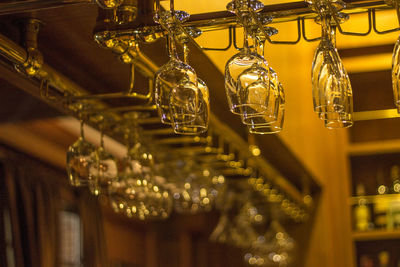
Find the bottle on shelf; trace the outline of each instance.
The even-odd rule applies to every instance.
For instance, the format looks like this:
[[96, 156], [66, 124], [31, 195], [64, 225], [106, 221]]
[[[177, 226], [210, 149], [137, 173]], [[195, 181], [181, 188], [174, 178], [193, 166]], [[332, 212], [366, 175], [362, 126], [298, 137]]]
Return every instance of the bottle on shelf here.
[[[387, 218], [389, 207], [389, 203], [385, 197], [379, 197], [379, 196], [375, 199], [374, 204], [374, 219], [375, 227], [380, 229], [387, 228], [388, 224], [387, 223]], [[378, 195], [382, 196], [388, 194], [388, 188], [385, 184], [384, 179], [383, 170], [380, 168], [377, 173], [377, 191]]]
[[392, 184], [390, 189], [390, 193], [395, 194], [391, 199], [389, 206], [388, 220], [388, 224], [387, 228], [389, 229], [400, 228], [400, 174], [400, 169], [398, 165], [394, 165], [391, 169], [391, 180]]
[[358, 200], [358, 204], [354, 207], [354, 211], [355, 229], [358, 231], [365, 231], [370, 229], [371, 227], [371, 215], [370, 210], [367, 204], [367, 199], [362, 196], [365, 196], [365, 189], [363, 184], [358, 184], [356, 188], [356, 195], [360, 197]]
[[392, 185], [390, 189], [390, 193], [397, 194], [399, 194], [400, 192], [400, 169], [398, 165], [393, 165], [391, 168], [391, 179]]
[[379, 168], [377, 174], [377, 193], [380, 195], [388, 194], [389, 192], [389, 188], [386, 186], [384, 176], [383, 169], [381, 168]]
[[382, 251], [378, 253], [378, 267], [388, 267], [389, 265], [389, 260], [390, 256], [388, 251]]

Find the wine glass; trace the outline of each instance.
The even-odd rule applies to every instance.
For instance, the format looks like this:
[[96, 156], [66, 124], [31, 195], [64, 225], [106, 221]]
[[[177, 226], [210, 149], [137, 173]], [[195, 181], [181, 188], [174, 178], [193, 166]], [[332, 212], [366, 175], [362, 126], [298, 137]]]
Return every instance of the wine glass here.
[[100, 132], [100, 145], [92, 156], [93, 164], [91, 165], [90, 172], [93, 177], [93, 183], [91, 183], [89, 187], [92, 194], [97, 195], [103, 194], [104, 195], [109, 195], [111, 187], [113, 182], [118, 180], [118, 169], [116, 160], [113, 155], [106, 151], [104, 147], [104, 133], [106, 125], [110, 127], [111, 123], [115, 123], [111, 117], [104, 114], [97, 114], [93, 119], [99, 124]]
[[[178, 86], [182, 86], [182, 82], [187, 84], [192, 83], [197, 86], [197, 75], [192, 67], [179, 60], [176, 49], [175, 39], [175, 35], [178, 30], [177, 27], [177, 19], [181, 22], [185, 21], [189, 16], [186, 12], [180, 11], [163, 11], [156, 14], [154, 18], [155, 22], [161, 24], [168, 32], [168, 52], [170, 60], [157, 71], [155, 75], [155, 80], [154, 84], [155, 88], [155, 101], [162, 123], [167, 124], [172, 124], [173, 120], [171, 116], [170, 105], [170, 99], [171, 91]], [[186, 92], [190, 92], [190, 90], [186, 90]]]
[[[198, 134], [207, 131], [208, 127], [210, 108], [209, 90], [204, 81], [197, 77], [197, 85], [191, 82], [187, 82], [179, 85], [172, 90], [170, 98], [170, 106], [173, 122], [174, 132], [180, 134]], [[188, 65], [188, 55], [189, 51], [188, 46], [188, 38], [184, 36], [180, 38], [183, 43], [184, 51], [184, 63]], [[189, 34], [196, 36], [200, 35], [196, 29], [191, 29]]]
[[[225, 86], [228, 103], [232, 113], [240, 115], [242, 114], [242, 106], [247, 102], [241, 102], [238, 92], [238, 84], [241, 83], [243, 88], [247, 88], [246, 84], [248, 85], [255, 81], [257, 81], [260, 76], [262, 81], [266, 82], [269, 78], [267, 74], [268, 72], [268, 64], [264, 58], [256, 53], [250, 50], [248, 42], [248, 29], [252, 19], [249, 13], [251, 8], [256, 8], [252, 3], [256, 1], [250, 1], [250, 6], [248, 1], [234, 1], [229, 3], [227, 7], [231, 12], [236, 13], [239, 18], [240, 18], [243, 25], [244, 35], [244, 41], [243, 48], [240, 52], [229, 59], [226, 64], [225, 69]], [[270, 85], [267, 82], [265, 87], [258, 86], [254, 88], [253, 93], [255, 92], [262, 91], [261, 97], [264, 99], [268, 97], [265, 93], [265, 89]], [[250, 98], [245, 94], [243, 94], [245, 100], [256, 101], [255, 107], [259, 104], [256, 98]], [[239, 82], [239, 76], [243, 73], [241, 80]], [[243, 74], [247, 69], [249, 71], [245, 74]], [[248, 106], [249, 108], [255, 105], [252, 105]]]
[[331, 25], [331, 15], [327, 13], [321, 13], [322, 38], [314, 57], [312, 68], [312, 77], [313, 97], [314, 111], [318, 113], [320, 118], [326, 121], [325, 124], [328, 128], [337, 128], [348, 127], [352, 125], [352, 91], [349, 79], [341, 61], [335, 45], [335, 27]]
[[93, 163], [92, 156], [96, 149], [93, 145], [85, 140], [84, 133], [84, 125], [83, 114], [84, 104], [78, 103], [79, 108], [80, 110], [79, 114], [80, 126], [80, 136], [76, 142], [68, 148], [66, 161], [67, 163], [67, 171], [69, 183], [73, 186], [78, 187], [88, 186], [93, 178], [90, 172], [90, 169]]
[[[254, 63], [254, 65], [240, 74], [238, 78], [237, 88], [237, 92], [239, 99], [242, 118], [242, 122], [245, 124], [254, 123], [251, 119], [248, 121], [250, 117], [259, 116], [267, 117], [271, 115], [270, 122], [276, 121], [276, 112], [274, 112], [278, 96], [278, 87], [272, 85], [277, 83], [277, 74], [270, 68], [265, 68]], [[277, 29], [270, 27], [263, 27], [262, 29], [257, 27], [252, 27], [252, 34], [254, 42], [254, 51], [264, 59], [264, 46], [267, 36], [271, 36], [277, 33]], [[257, 19], [261, 20], [262, 24], [270, 22], [272, 20], [270, 16], [257, 16]]]

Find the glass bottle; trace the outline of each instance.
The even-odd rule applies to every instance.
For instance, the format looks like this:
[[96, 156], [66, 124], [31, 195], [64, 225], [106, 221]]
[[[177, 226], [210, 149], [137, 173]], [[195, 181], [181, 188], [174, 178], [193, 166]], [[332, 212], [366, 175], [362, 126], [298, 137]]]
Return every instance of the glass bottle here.
[[389, 204], [384, 196], [388, 193], [388, 187], [385, 185], [384, 180], [383, 170], [379, 169], [377, 173], [377, 192], [380, 196], [375, 199], [374, 208], [374, 221], [376, 228], [387, 228], [388, 224], [387, 223], [387, 218], [389, 206]]
[[392, 185], [390, 189], [390, 193], [396, 194], [400, 193], [400, 169], [398, 165], [393, 165], [391, 169], [391, 179]]
[[355, 229], [358, 231], [365, 231], [369, 229], [370, 225], [371, 216], [369, 208], [367, 204], [367, 199], [362, 196], [365, 196], [365, 189], [363, 184], [358, 184], [356, 188], [356, 195], [360, 197], [357, 205], [354, 209]]

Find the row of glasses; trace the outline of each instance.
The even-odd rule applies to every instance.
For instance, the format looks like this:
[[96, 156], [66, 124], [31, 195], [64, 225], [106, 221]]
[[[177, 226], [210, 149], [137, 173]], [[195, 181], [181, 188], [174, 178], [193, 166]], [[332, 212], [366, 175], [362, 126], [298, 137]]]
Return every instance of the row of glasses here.
[[[154, 17], [154, 21], [162, 26], [167, 30], [168, 34], [167, 38], [169, 61], [159, 69], [155, 75], [155, 101], [160, 118], [162, 123], [172, 125], [175, 133], [182, 134], [198, 134], [207, 131], [208, 126], [209, 100], [208, 88], [204, 82], [198, 78], [196, 73], [186, 60], [183, 62], [178, 58], [175, 40], [184, 33], [182, 29], [181, 23], [189, 18], [189, 14], [183, 11], [173, 10], [173, 0], [171, 0], [171, 11], [158, 11]], [[185, 59], [187, 59], [187, 41], [185, 44]]]
[[[340, 128], [346, 128], [353, 125], [353, 94], [348, 74], [343, 65], [336, 48], [336, 23], [346, 19], [345, 15], [336, 11], [335, 7], [329, 1], [323, 0], [312, 2], [315, 8], [319, 13], [319, 17], [317, 21], [321, 24], [322, 34], [320, 43], [315, 53], [312, 66], [312, 80], [313, 100], [314, 110], [324, 122], [326, 127], [331, 129]], [[336, 15], [336, 19], [332, 18]]]
[[101, 136], [100, 141], [100, 146], [97, 148], [93, 145], [85, 140], [84, 133], [84, 110], [86, 106], [82, 103], [77, 103], [75, 105], [79, 111], [80, 127], [80, 136], [74, 144], [70, 146], [67, 152], [67, 171], [69, 183], [73, 186], [78, 187], [87, 186], [90, 190], [90, 192], [96, 195], [103, 194], [108, 194], [112, 184], [118, 177], [118, 169], [116, 161], [114, 157], [104, 149], [104, 133], [105, 116], [101, 114], [97, 115], [95, 119], [100, 123]]
[[[81, 135], [75, 143], [69, 147], [67, 154], [67, 171], [70, 184], [76, 187], [88, 187], [91, 193], [97, 196], [107, 196], [113, 209], [117, 212], [123, 212], [129, 217], [135, 217], [142, 220], [149, 219], [164, 219], [168, 217], [172, 209], [172, 199], [170, 193], [157, 181], [153, 177], [153, 156], [139, 139], [139, 128], [137, 121], [139, 114], [135, 113], [125, 115], [122, 123], [120, 129], [124, 129], [124, 135], [128, 149], [126, 157], [118, 164], [114, 156], [107, 152], [104, 147], [104, 129], [112, 125], [116, 125], [116, 121], [111, 117], [106, 114], [97, 114], [90, 119], [98, 124], [101, 132], [100, 146], [97, 148], [93, 145], [85, 140], [83, 128], [83, 117], [84, 112], [80, 112], [79, 116], [81, 123]], [[79, 109], [83, 111], [84, 105], [79, 104]]]
[[[266, 34], [271, 35], [276, 34], [276, 29], [262, 26], [272, 20], [270, 16], [263, 16], [257, 13], [263, 8], [263, 4], [255, 0], [234, 0], [228, 4], [227, 9], [236, 14], [244, 30], [244, 41], [243, 48], [240, 52], [229, 59], [225, 68], [225, 87], [229, 106], [232, 113], [240, 115], [244, 124], [247, 125], [251, 133], [264, 134], [279, 132], [282, 128], [284, 115], [284, 94], [282, 85], [280, 84], [276, 73], [268, 64], [264, 57], [264, 44], [267, 38]], [[249, 45], [249, 39], [252, 35], [254, 49], [252, 50]], [[261, 23], [262, 29], [258, 27], [259, 23], [253, 20], [257, 20]]]

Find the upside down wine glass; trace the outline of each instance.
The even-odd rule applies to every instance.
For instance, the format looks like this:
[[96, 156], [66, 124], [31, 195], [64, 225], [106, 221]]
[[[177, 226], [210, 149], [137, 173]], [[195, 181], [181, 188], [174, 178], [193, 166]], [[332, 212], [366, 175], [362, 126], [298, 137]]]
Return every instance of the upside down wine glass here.
[[[226, 64], [225, 69], [225, 86], [228, 103], [232, 113], [240, 115], [243, 114], [243, 110], [251, 112], [256, 109], [256, 113], [262, 113], [266, 109], [265, 104], [268, 97], [269, 78], [268, 75], [268, 64], [263, 57], [251, 51], [248, 42], [248, 28], [252, 19], [250, 13], [252, 8], [253, 13], [261, 9], [263, 5], [257, 1], [244, 1], [236, 0], [228, 4], [227, 9], [237, 15], [243, 25], [244, 35], [244, 41], [243, 48], [240, 52], [229, 59]], [[239, 96], [238, 89], [239, 82], [243, 88], [248, 90], [242, 93], [242, 102]], [[248, 87], [251, 83], [252, 87]]]
[[[171, 95], [172, 90], [174, 90], [177, 97], [176, 101], [179, 102], [181, 96], [185, 100], [188, 98], [197, 100], [197, 75], [192, 67], [179, 60], [176, 49], [175, 38], [175, 34], [178, 30], [177, 20], [184, 22], [189, 16], [186, 12], [180, 11], [163, 11], [156, 14], [154, 18], [155, 22], [161, 24], [168, 32], [168, 53], [170, 58], [168, 62], [159, 69], [155, 75], [155, 80], [154, 84], [155, 88], [155, 101], [160, 118], [162, 123], [167, 124], [172, 124], [177, 121], [193, 120], [193, 116], [182, 114], [175, 110], [176, 117], [172, 119], [172, 115], [170, 107]], [[193, 109], [193, 106], [189, 106], [188, 109]], [[181, 95], [177, 94], [182, 91]], [[195, 107], [198, 105], [195, 102]]]
[[[209, 92], [208, 88], [204, 81], [197, 77], [197, 85], [191, 82], [185, 82], [179, 85], [172, 90], [170, 98], [170, 107], [173, 121], [174, 131], [175, 133], [184, 134], [198, 134], [207, 131], [208, 127], [210, 107]], [[188, 65], [188, 56], [189, 50], [187, 40], [183, 41], [184, 53], [184, 63]]]
[[[270, 134], [280, 132], [283, 126], [285, 97], [283, 86], [279, 81], [276, 73], [270, 66], [268, 71], [269, 80], [268, 97], [264, 107], [266, 107], [263, 112], [250, 112], [248, 110], [242, 114], [242, 122], [248, 126], [250, 133], [261, 134]], [[277, 33], [276, 29], [267, 26], [264, 31], [259, 29], [254, 33], [255, 37], [255, 47], [259, 49], [259, 54], [263, 56], [266, 38], [265, 33], [272, 35]], [[241, 90], [239, 88], [239, 94], [241, 99], [243, 98], [240, 94]], [[244, 90], [245, 92], [249, 90]], [[256, 85], [258, 82], [255, 82]]]
[[332, 26], [333, 21], [329, 13], [326, 11], [321, 13], [322, 38], [315, 54], [312, 66], [312, 80], [313, 98], [314, 110], [325, 123], [326, 128], [345, 128], [353, 125], [353, 96], [350, 81], [347, 73], [341, 61], [335, 45], [335, 26]]

